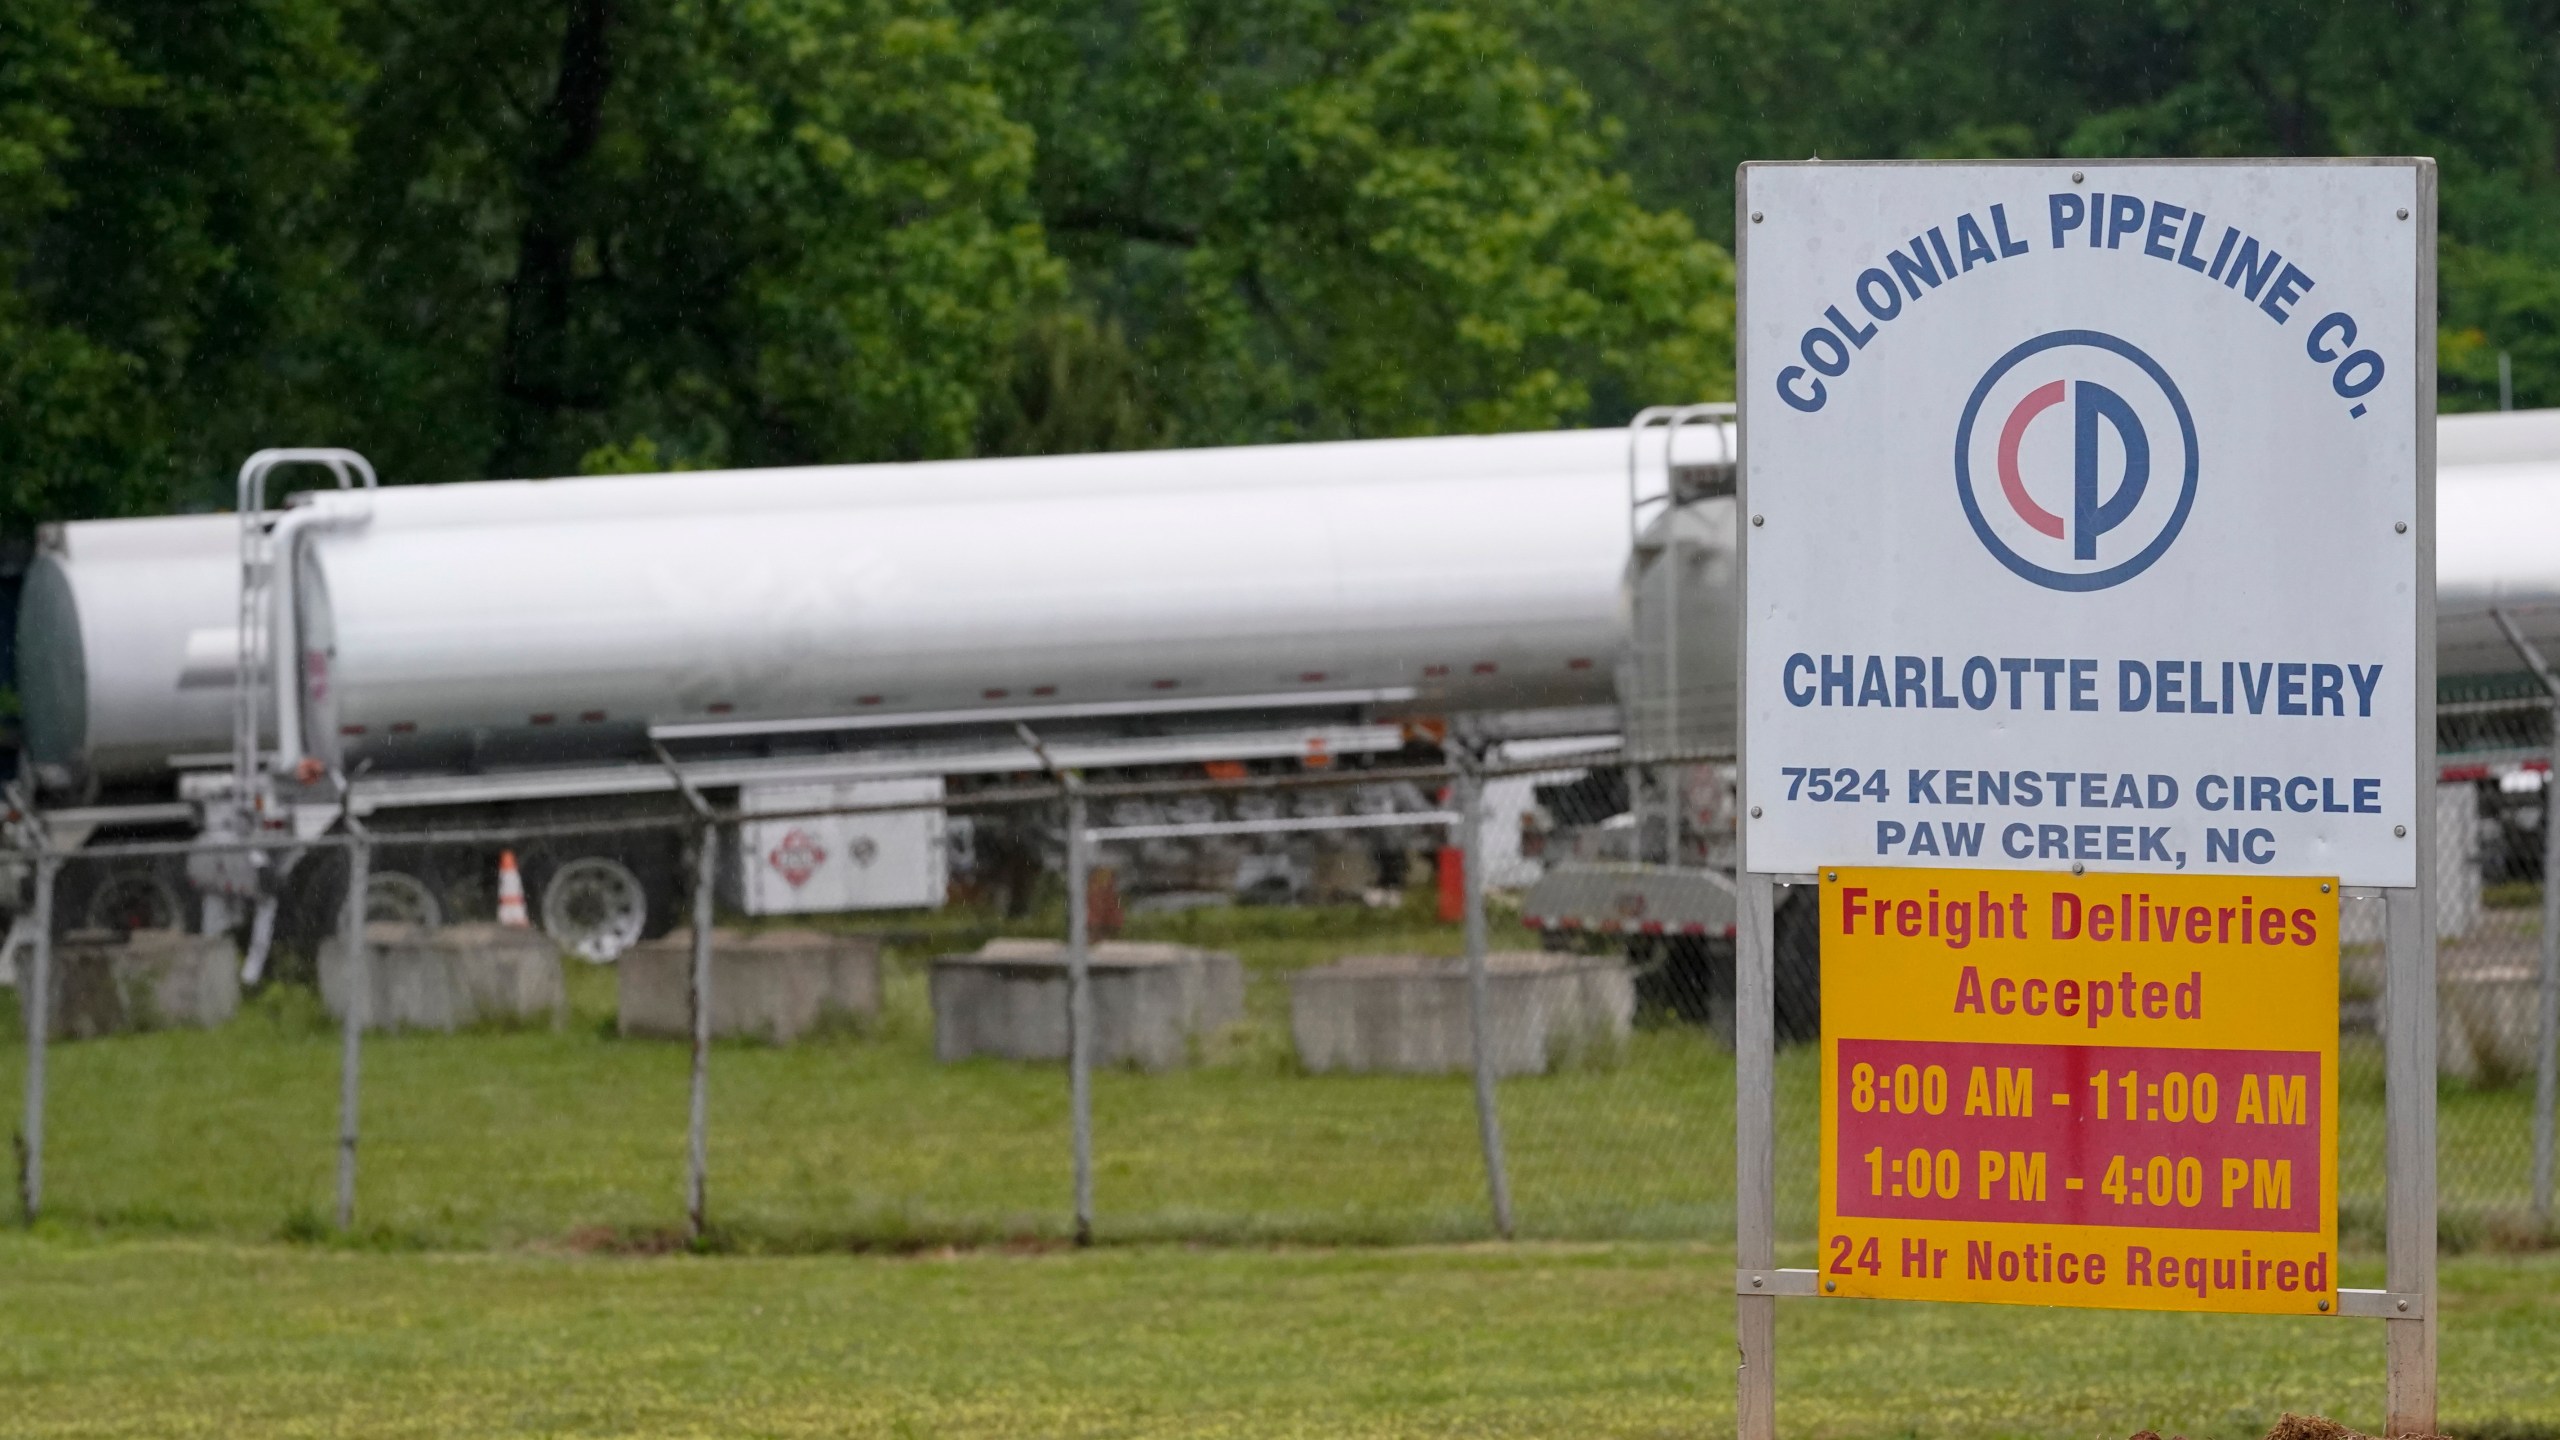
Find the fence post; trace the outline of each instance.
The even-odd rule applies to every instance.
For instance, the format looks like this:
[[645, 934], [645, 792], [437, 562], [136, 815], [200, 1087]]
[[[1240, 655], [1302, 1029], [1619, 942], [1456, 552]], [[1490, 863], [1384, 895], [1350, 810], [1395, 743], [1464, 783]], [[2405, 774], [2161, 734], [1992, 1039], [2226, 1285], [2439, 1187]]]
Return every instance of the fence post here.
[[[2537, 1065], [2533, 1138], [2532, 1215], [2546, 1231], [2553, 1223], [2555, 1147], [2555, 1107], [2560, 1104], [2560, 763], [2545, 773], [2544, 798], [2542, 888]], [[2560, 757], [2560, 702], [2553, 705], [2551, 722], [2555, 757]]]
[[1463, 907], [1474, 1095], [1493, 1221], [1497, 1234], [1508, 1240], [1513, 1235], [1513, 1219], [1502, 1133], [1497, 1105], [1489, 1009], [1485, 900], [1486, 878], [1482, 850], [1483, 781], [1479, 755], [1462, 749], [1454, 790], [1458, 804], [1464, 903]]
[[693, 948], [689, 996], [691, 1011], [691, 1051], [686, 1202], [688, 1239], [699, 1242], [706, 1231], [707, 1147], [707, 1072], [711, 1034], [712, 998], [712, 931], [714, 915], [714, 892], [719, 836], [716, 823], [705, 821], [699, 831], [693, 904]]
[[42, 1204], [47, 1045], [49, 1036], [54, 891], [59, 862], [48, 849], [38, 854], [35, 873], [34, 933], [19, 992], [26, 1027], [27, 1055], [19, 1160], [22, 1209], [25, 1224], [34, 1225]]
[[369, 881], [370, 845], [362, 836], [350, 834], [349, 866], [341, 933], [345, 1001], [342, 1010], [341, 1083], [338, 1147], [336, 1222], [341, 1231], [351, 1230], [356, 1199], [361, 1050], [361, 1036], [369, 1018], [372, 969], [366, 926], [366, 891]]
[[[2386, 1084], [2386, 1284], [2390, 1290], [2423, 1297], [2419, 1315], [2386, 1318], [2386, 1436], [2419, 1436], [2437, 1434], [2436, 1354], [2437, 1142], [2435, 1091], [2437, 1076], [2437, 996], [2429, 877], [2422, 874], [2418, 888], [2386, 890], [2384, 1028]], [[2421, 810], [2420, 826], [2431, 824], [2431, 811]], [[2431, 847], [2420, 846], [2421, 857], [2431, 856]]]
[[1089, 956], [1089, 885], [1091, 865], [1087, 804], [1078, 776], [1066, 776], [1068, 916], [1067, 958], [1069, 973], [1068, 1019], [1075, 1242], [1080, 1246], [1092, 1244], [1094, 1211], [1091, 1143], [1091, 1050], [1093, 1021]]
[[[1774, 980], [1773, 885], [1767, 876], [1745, 872], [1740, 876], [1736, 939], [1735, 1051], [1737, 1068], [1736, 1149], [1737, 1267], [1745, 1272], [1774, 1268]], [[1775, 1440], [1774, 1357], [1776, 1306], [1775, 1294], [1737, 1295], [1738, 1384], [1737, 1413], [1739, 1440]]]

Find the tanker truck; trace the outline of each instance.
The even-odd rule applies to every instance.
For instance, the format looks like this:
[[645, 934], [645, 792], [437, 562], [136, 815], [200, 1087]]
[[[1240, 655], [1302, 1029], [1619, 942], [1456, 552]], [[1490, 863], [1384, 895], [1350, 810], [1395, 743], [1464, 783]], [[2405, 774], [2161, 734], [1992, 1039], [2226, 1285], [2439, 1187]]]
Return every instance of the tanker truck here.
[[[275, 515], [244, 489], [242, 514], [76, 523], [45, 531], [19, 620], [26, 802], [43, 810], [53, 842], [199, 834], [251, 783], [281, 785], [271, 822], [313, 832], [355, 814], [386, 839], [373, 905], [397, 912], [486, 903], [490, 855], [398, 844], [399, 835], [464, 825], [666, 814], [681, 775], [746, 810], [913, 798], [1054, 766], [1125, 772], [1205, 763], [1358, 765], [1432, 749], [1453, 721], [1479, 741], [1621, 735], [1638, 753], [1701, 753], [1729, 744], [1734, 683], [1732, 429], [1696, 408], [1641, 417], [1637, 430], [379, 488], [341, 460], [342, 488], [300, 496]], [[2515, 642], [2559, 644], [2560, 413], [2448, 417], [2440, 426], [2439, 669], [2452, 681], [2525, 672]], [[665, 836], [536, 845], [525, 856], [537, 912], [572, 946], [601, 958], [680, 913], [675, 843]], [[87, 869], [89, 893], [57, 896], [64, 922], [229, 924], [248, 887], [157, 863]], [[1616, 786], [1634, 857], [1710, 869], [1717, 863], [1716, 772], [1693, 770], [1665, 794]], [[939, 866], [919, 863], [870, 889], [776, 887], [741, 846], [732, 898], [845, 908], [938, 898]], [[926, 808], [893, 839], [846, 835], [831, 850], [938, 857], [941, 816]], [[1585, 896], [1550, 908], [1590, 916], [1610, 902]]]
[[[1648, 447], [1615, 430], [1068, 457], [380, 487], [357, 456], [278, 451], [246, 467], [238, 513], [48, 526], [28, 576], [18, 623], [26, 801], [56, 844], [267, 829], [311, 835], [354, 818], [380, 838], [368, 909], [420, 920], [493, 902], [493, 854], [414, 841], [456, 827], [596, 822], [600, 836], [520, 846], [534, 911], [564, 944], [599, 960], [674, 922], [685, 910], [674, 832], [603, 832], [614, 821], [680, 812], [681, 787], [751, 812], [915, 800], [920, 808], [768, 858], [752, 835], [731, 859], [731, 898], [752, 910], [936, 903], [944, 817], [926, 803], [958, 788], [1057, 768], [1133, 774], [1206, 763], [1355, 766], [1434, 752], [1453, 722], [1475, 739], [1615, 731], [1632, 630], [1624, 590], [1632, 535], [1669, 526], [1668, 510], [1731, 504], [1730, 425], [1694, 412]], [[203, 856], [67, 868], [55, 905], [63, 924], [231, 926], [258, 902], [323, 929], [336, 884], [321, 863], [278, 877]], [[341, 485], [264, 506], [265, 477], [300, 459], [336, 470]], [[830, 884], [812, 854], [869, 872]]]

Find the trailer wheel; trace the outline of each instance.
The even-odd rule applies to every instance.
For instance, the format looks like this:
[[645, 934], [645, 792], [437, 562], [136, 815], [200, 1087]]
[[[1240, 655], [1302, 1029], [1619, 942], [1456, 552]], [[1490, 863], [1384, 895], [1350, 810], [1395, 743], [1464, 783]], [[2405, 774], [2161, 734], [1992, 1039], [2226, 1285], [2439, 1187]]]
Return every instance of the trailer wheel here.
[[641, 939], [648, 928], [649, 909], [647, 891], [639, 877], [618, 859], [592, 855], [569, 860], [554, 870], [542, 887], [540, 915], [543, 929], [566, 950], [593, 964], [610, 964]]
[[435, 929], [443, 923], [443, 908], [432, 889], [423, 880], [404, 872], [393, 870], [371, 872], [367, 880], [365, 908], [367, 924], [386, 923], [411, 926], [421, 929]]
[[106, 931], [169, 930], [186, 929], [186, 909], [178, 889], [158, 869], [132, 868], [112, 871], [99, 882], [81, 911], [86, 928]]

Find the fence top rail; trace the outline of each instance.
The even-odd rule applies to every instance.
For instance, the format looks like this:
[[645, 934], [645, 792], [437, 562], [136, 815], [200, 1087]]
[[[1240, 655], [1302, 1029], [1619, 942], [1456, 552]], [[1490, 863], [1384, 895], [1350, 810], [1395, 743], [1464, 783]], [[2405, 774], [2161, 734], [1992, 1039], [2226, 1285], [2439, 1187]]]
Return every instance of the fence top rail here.
[[[158, 857], [221, 853], [313, 851], [348, 848], [355, 844], [413, 846], [510, 843], [551, 838], [679, 831], [753, 823], [899, 813], [992, 811], [1053, 805], [1065, 799], [1066, 786], [1053, 780], [946, 794], [938, 798], [844, 803], [759, 811], [713, 807], [703, 815], [672, 805], [661, 814], [420, 829], [334, 828], [319, 834], [108, 841], [71, 847], [15, 842], [0, 845], [0, 854], [61, 860]], [[1458, 778], [1461, 766], [1447, 762], [1419, 765], [1327, 768], [1229, 778], [1197, 776], [1152, 780], [1086, 782], [1080, 789], [1089, 801], [1232, 795], [1403, 783], [1440, 786]], [[1622, 750], [1603, 750], [1485, 762], [1473, 772], [1488, 779], [1618, 767], [1720, 763], [1731, 758], [1719, 752], [1631, 758]], [[1303, 817], [1303, 828], [1355, 828], [1386, 823], [1439, 824], [1449, 812], [1435, 810], [1384, 817], [1355, 815]], [[23, 811], [36, 824], [67, 814]], [[1113, 831], [1113, 838], [1140, 838]]]
[[2440, 720], [2447, 717], [2510, 714], [2520, 717], [2539, 717], [2548, 713], [2554, 704], [2553, 697], [2538, 694], [2455, 701], [2439, 701], [2435, 713]]
[[1401, 828], [1431, 828], [1457, 824], [1463, 816], [1453, 809], [1415, 812], [1286, 817], [1248, 820], [1142, 824], [1088, 828], [1084, 833], [1087, 840], [1100, 843], [1154, 839], [1191, 838], [1360, 829]]

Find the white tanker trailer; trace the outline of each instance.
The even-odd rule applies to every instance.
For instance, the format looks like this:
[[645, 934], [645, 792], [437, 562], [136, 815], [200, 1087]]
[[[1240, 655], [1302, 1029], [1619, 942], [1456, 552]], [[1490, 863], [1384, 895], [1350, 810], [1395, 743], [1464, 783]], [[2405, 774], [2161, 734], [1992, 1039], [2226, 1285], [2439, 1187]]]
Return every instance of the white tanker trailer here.
[[[1538, 716], [1548, 731], [1629, 728], [1657, 748], [1711, 745], [1731, 734], [1731, 531], [1729, 429], [1703, 424], [1676, 435], [1680, 466], [1618, 431], [454, 485], [304, 496], [290, 553], [294, 665], [262, 709], [261, 738], [284, 772], [358, 774], [354, 806], [387, 835], [406, 824], [615, 815], [670, 805], [674, 783], [653, 747], [673, 746], [697, 784], [744, 798], [851, 784], [1231, 759], [1289, 764], [1401, 753], [1424, 722], [1456, 714]], [[188, 833], [229, 787], [238, 673], [239, 521], [212, 516], [54, 526], [29, 577], [18, 642], [29, 769], [50, 797], [57, 844], [86, 834]], [[2439, 669], [2448, 677], [2522, 670], [2497, 611], [2548, 652], [2560, 639], [2560, 412], [2448, 417], [2439, 431]], [[626, 841], [606, 852], [532, 855], [537, 895], [579, 874], [664, 922], [674, 914], [672, 845]], [[1676, 476], [1687, 505], [1670, 520], [1653, 511]], [[301, 823], [325, 826], [336, 806], [316, 794]]]
[[[1576, 573], [1574, 606], [1587, 620], [1624, 561], [1629, 455], [1618, 432], [1558, 433], [1100, 455], [450, 484], [301, 497], [320, 508], [363, 512], [360, 533], [316, 536], [311, 548], [331, 568], [374, 548], [425, 559], [436, 572], [387, 597], [428, 640], [471, 603], [455, 582], [508, 581], [508, 571], [617, 564], [616, 543], [677, 534], [702, 517], [738, 554], [699, 546], [674, 560], [685, 592], [737, 611], [751, 645], [801, 604], [776, 590], [795, 582], [768, 565], [762, 537], [799, 531], [798, 512], [889, 509], [928, 550], [904, 559], [920, 569], [938, 552], [954, 566], [978, 566], [979, 531], [1017, 504], [1043, 506], [1041, 525], [1079, 526], [1077, 501], [1112, 511], [1082, 536], [1059, 530], [1042, 563], [1077, 563], [1065, 552], [1099, 542], [1116, 562], [1163, 542], [1102, 583], [1139, 585], [1159, 566], [1215, 573], [1242, 559], [1248, 569], [1218, 576], [1228, 607], [1259, 611], [1262, 582], [1278, 574], [1271, 598], [1284, 609], [1338, 579], [1357, 586], [1369, 577], [1335, 569], [1342, 536], [1379, 535], [1373, 551], [1408, 559], [1431, 551], [1435, 531], [1474, 549], [1479, 577], [1526, 561], [1550, 574]], [[241, 544], [233, 515], [205, 515], [49, 525], [29, 573], [20, 623], [28, 752], [48, 793], [96, 797], [128, 783], [148, 787], [231, 751]], [[543, 610], [616, 625], [578, 585], [520, 598]], [[503, 732], [552, 707], [507, 698], [474, 725]], [[1434, 484], [1450, 508], [1416, 529], [1406, 486]], [[621, 717], [657, 716], [675, 697], [652, 693]], [[513, 656], [483, 648], [471, 663], [507, 668]], [[1657, 462], [1636, 477], [1656, 495], [1664, 479]], [[513, 542], [490, 527], [522, 527], [534, 538]], [[543, 623], [545, 615], [520, 612], [505, 624]], [[964, 596], [955, 623], [975, 623]], [[1309, 664], [1282, 664], [1292, 684]], [[1506, 616], [1479, 613], [1488, 630]]]
[[[284, 782], [306, 833], [335, 819], [334, 776], [355, 776], [351, 806], [385, 836], [385, 885], [404, 885], [403, 865], [487, 873], [477, 859], [399, 853], [399, 830], [465, 823], [617, 817], [674, 805], [664, 746], [701, 789], [812, 803], [861, 783], [937, 787], [950, 777], [1223, 760], [1346, 765], [1405, 751], [1451, 715], [1503, 715], [1510, 731], [1615, 729], [1613, 681], [1628, 648], [1622, 590], [1634, 504], [1647, 514], [1672, 481], [1659, 442], [1638, 462], [1621, 431], [318, 492], [296, 499], [269, 540], [293, 600], [253, 627], [248, 666], [261, 767]], [[25, 588], [19, 638], [27, 761], [57, 842], [192, 832], [234, 792], [243, 532], [235, 516], [51, 526]], [[606, 847], [534, 846], [527, 880], [546, 903], [569, 875], [622, 908], [609, 948], [676, 915], [673, 841], [625, 838]], [[1679, 436], [1687, 495], [1729, 489], [1729, 429], [1703, 424]], [[184, 896], [166, 867], [92, 889], [112, 909], [142, 898], [164, 920]], [[300, 663], [267, 676], [260, 627]], [[64, 893], [56, 908], [75, 924], [97, 907]]]
[[2527, 668], [2497, 617], [2502, 612], [2545, 657], [2560, 663], [2560, 409], [2448, 416], [2439, 425], [2437, 508], [2438, 674], [2450, 677], [2512, 675]]

